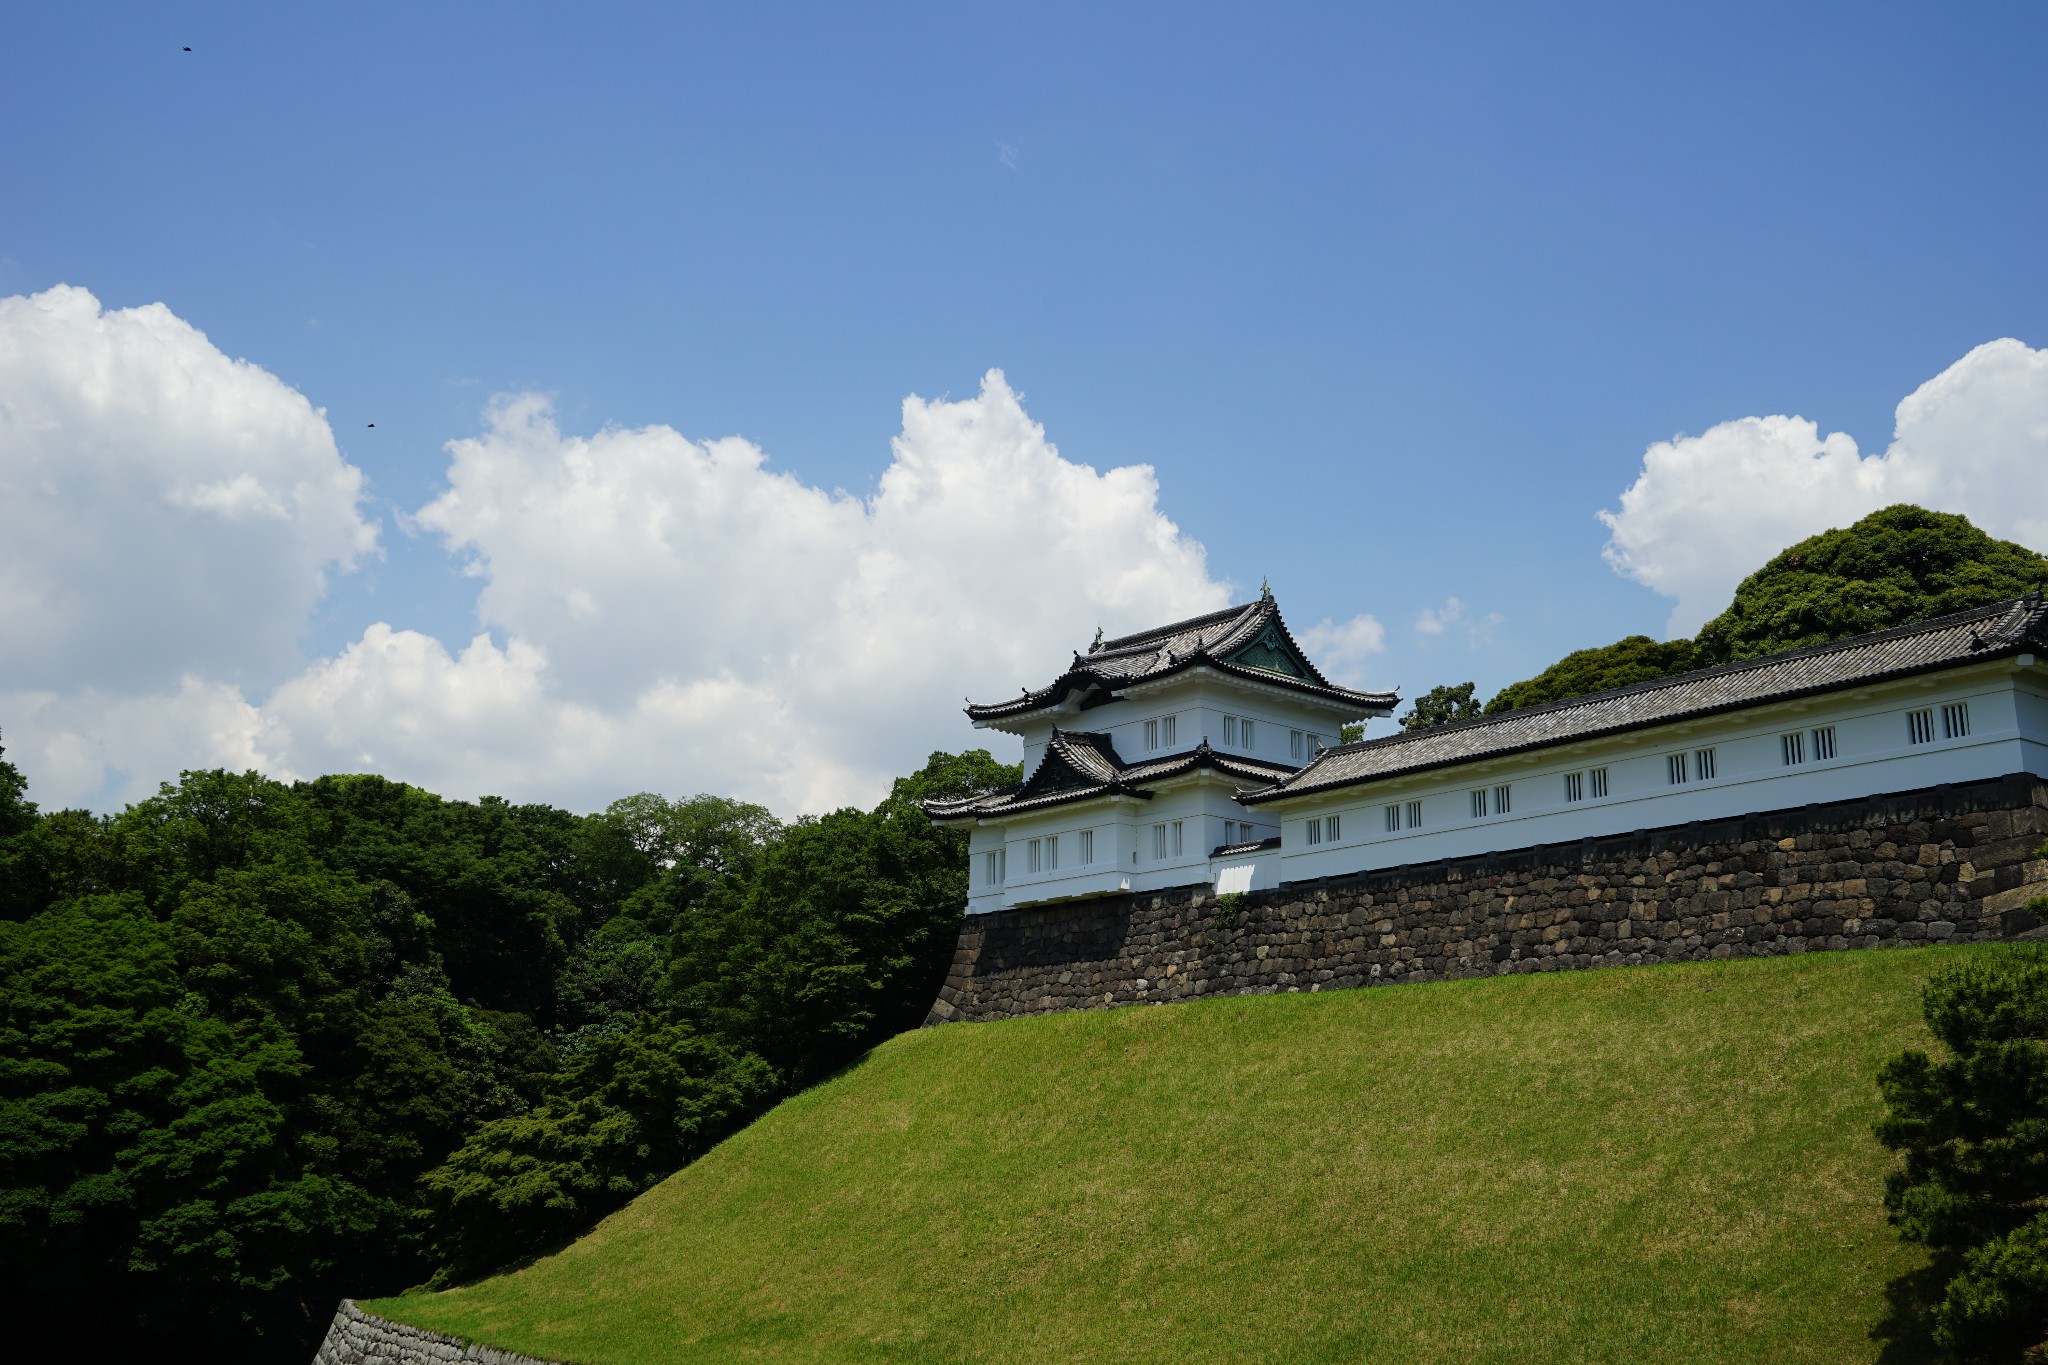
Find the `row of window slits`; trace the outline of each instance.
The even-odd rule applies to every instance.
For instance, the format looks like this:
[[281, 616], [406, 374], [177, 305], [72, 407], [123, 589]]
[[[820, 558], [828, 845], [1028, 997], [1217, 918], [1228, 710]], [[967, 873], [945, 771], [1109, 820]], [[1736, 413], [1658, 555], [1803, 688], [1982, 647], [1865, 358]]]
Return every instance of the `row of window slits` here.
[[1503, 815], [1511, 813], [1511, 785], [1499, 785], [1490, 789], [1482, 788], [1469, 792], [1472, 818], [1487, 818], [1490, 809], [1492, 814]]
[[1825, 726], [1806, 731], [1787, 732], [1780, 736], [1782, 766], [1799, 766], [1808, 761], [1810, 755], [1813, 761], [1831, 761], [1837, 753], [1834, 726]]
[[1403, 828], [1418, 828], [1422, 825], [1423, 803], [1418, 799], [1400, 803], [1393, 803], [1384, 807], [1384, 817], [1385, 829], [1389, 832], [1399, 831]]
[[[1959, 702], [1940, 705], [1940, 733], [1942, 738], [1952, 740], [1968, 737], [1970, 729], [1967, 702]], [[1933, 742], [1936, 733], [1934, 708], [1923, 708], [1908, 713], [1908, 737], [1910, 743], [1921, 744]]]
[[1667, 785], [1682, 785], [1694, 780], [1709, 781], [1715, 779], [1717, 767], [1716, 751], [1712, 746], [1691, 751], [1666, 755], [1667, 773]]
[[[1812, 761], [1828, 761], [1836, 758], [1837, 746], [1834, 726], [1781, 734], [1781, 758], [1786, 767]], [[1667, 755], [1667, 786], [1714, 780], [1717, 769], [1716, 748], [1709, 747]], [[1562, 774], [1566, 802], [1603, 798], [1609, 794], [1609, 769], [1601, 767]], [[1501, 785], [1470, 791], [1471, 814], [1475, 818], [1511, 813], [1512, 786]], [[1385, 805], [1382, 816], [1386, 832], [1418, 828], [1423, 824], [1421, 800]], [[1182, 821], [1153, 825], [1155, 861], [1183, 854]], [[1950, 740], [1970, 734], [1967, 702], [1940, 706], [1940, 734]], [[1909, 741], [1916, 744], [1932, 742], [1937, 731], [1934, 707], [1908, 712]], [[1306, 843], [1312, 846], [1340, 840], [1338, 815], [1306, 821]], [[1251, 825], [1225, 821], [1225, 843], [1250, 842], [1254, 837]], [[1252, 722], [1226, 716], [1226, 742], [1235, 742], [1240, 733], [1249, 744]], [[988, 883], [1002, 880], [1002, 851], [988, 853]], [[1046, 870], [1058, 869], [1058, 835], [1047, 837]], [[1036, 839], [1027, 842], [1027, 861], [1030, 871], [1041, 871], [1039, 843]], [[1082, 864], [1092, 863], [1092, 831], [1081, 832]], [[1295, 731], [1290, 734], [1314, 746], [1308, 756], [1321, 750], [1321, 738]], [[1172, 743], [1174, 720], [1170, 717], [1164, 721], [1166, 742]], [[1158, 722], [1146, 722], [1148, 745]]]
[[[1173, 748], [1177, 743], [1177, 715], [1145, 720], [1143, 724], [1143, 743], [1147, 751]], [[1255, 748], [1256, 730], [1254, 720], [1226, 714], [1223, 718], [1223, 744], [1247, 750]], [[1290, 730], [1290, 755], [1296, 762], [1306, 762], [1321, 753], [1328, 746], [1325, 738], [1317, 733], [1298, 730]]]

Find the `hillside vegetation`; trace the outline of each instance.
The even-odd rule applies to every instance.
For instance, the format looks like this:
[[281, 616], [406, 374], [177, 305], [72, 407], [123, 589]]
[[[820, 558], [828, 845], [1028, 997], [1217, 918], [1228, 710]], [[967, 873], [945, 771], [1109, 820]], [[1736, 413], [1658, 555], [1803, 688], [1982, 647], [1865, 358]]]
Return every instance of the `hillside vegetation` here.
[[1227, 1362], [1874, 1361], [1886, 1347], [1887, 1285], [1921, 1264], [1887, 1226], [1878, 1192], [1890, 1162], [1871, 1134], [1881, 1106], [1873, 1078], [1884, 1058], [1927, 1039], [1918, 1011], [1921, 984], [1971, 948], [1826, 954], [1210, 1001], [925, 1030], [894, 1038], [833, 1079], [797, 1095], [557, 1253], [498, 1279], [369, 1305], [375, 1312], [522, 1351], [595, 1365], [728, 1361]]
[[1790, 546], [1742, 581], [1727, 608], [1690, 639], [1654, 640], [1642, 634], [1571, 652], [1536, 676], [1506, 686], [1481, 706], [1468, 683], [1434, 688], [1418, 696], [1401, 722], [1408, 730], [1514, 710], [1921, 621], [2048, 587], [2048, 556], [1982, 532], [1964, 517], [1902, 503], [1876, 511], [1848, 527], [1831, 529]]
[[37, 1358], [73, 1355], [76, 1323], [90, 1320], [99, 1356], [147, 1356], [166, 1337], [206, 1341], [213, 1362], [305, 1362], [340, 1298], [491, 1270], [592, 1224], [775, 1102], [923, 1018], [952, 953], [965, 894], [965, 836], [926, 821], [916, 800], [998, 786], [1016, 773], [980, 752], [934, 756], [871, 811], [848, 809], [783, 825], [762, 808], [718, 797], [628, 796], [597, 816], [497, 800], [453, 801], [369, 774], [284, 784], [254, 773], [192, 772], [114, 817], [36, 809], [18, 772], [0, 756], [0, 1310], [17, 1348]]

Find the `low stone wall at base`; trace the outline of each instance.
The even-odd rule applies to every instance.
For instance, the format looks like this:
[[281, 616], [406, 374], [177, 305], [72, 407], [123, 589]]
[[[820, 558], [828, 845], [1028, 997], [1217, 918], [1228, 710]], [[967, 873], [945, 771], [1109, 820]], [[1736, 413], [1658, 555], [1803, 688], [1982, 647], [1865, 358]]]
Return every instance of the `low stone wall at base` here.
[[314, 1360], [314, 1365], [439, 1365], [450, 1362], [481, 1362], [485, 1365], [560, 1365], [532, 1357], [466, 1342], [460, 1339], [395, 1322], [362, 1312], [351, 1299], [341, 1302]]
[[2048, 892], [2048, 865], [2034, 855], [2048, 835], [2048, 787], [2030, 774], [1829, 804], [1298, 883], [1222, 901], [1206, 886], [969, 916], [929, 1024], [1191, 999], [1207, 995], [1349, 988], [1397, 982], [2012, 936], [2037, 925], [2026, 901]]

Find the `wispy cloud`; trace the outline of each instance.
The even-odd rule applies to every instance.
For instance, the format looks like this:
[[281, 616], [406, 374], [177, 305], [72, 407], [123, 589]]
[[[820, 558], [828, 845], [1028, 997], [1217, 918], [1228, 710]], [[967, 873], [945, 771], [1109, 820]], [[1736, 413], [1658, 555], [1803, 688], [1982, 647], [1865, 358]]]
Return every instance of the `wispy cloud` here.
[[1474, 614], [1461, 599], [1451, 595], [1440, 607], [1425, 607], [1417, 616], [1414, 627], [1417, 633], [1430, 637], [1438, 637], [1457, 631], [1463, 631], [1469, 646], [1478, 647], [1491, 643], [1498, 627], [1507, 619], [1498, 612], [1488, 612], [1483, 615]]

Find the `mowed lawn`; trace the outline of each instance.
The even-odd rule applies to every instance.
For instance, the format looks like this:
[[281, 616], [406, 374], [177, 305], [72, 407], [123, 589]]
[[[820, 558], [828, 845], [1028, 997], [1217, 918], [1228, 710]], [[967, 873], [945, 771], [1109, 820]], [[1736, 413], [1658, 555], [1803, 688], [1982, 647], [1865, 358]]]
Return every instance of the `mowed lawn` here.
[[1917, 1000], [1926, 976], [1970, 948], [1852, 952], [1209, 1001], [926, 1030], [894, 1039], [843, 1075], [788, 1102], [556, 1255], [475, 1286], [365, 1305], [405, 1321], [533, 1354], [595, 1365], [659, 1362], [1452, 1362], [1874, 1361], [1886, 1282], [1922, 1263], [1886, 1225], [1878, 1194], [1890, 1158], [1872, 1139], [1878, 1063], [1903, 1045], [1926, 1043]]

